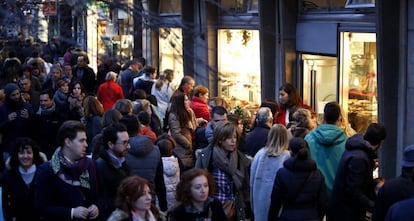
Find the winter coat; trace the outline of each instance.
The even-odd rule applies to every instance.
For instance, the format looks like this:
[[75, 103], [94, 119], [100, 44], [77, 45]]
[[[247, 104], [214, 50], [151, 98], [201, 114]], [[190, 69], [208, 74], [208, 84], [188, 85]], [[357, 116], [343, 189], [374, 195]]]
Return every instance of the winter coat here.
[[106, 220], [115, 208], [114, 204], [117, 192], [117, 189], [121, 181], [125, 178], [129, 176], [129, 169], [125, 161], [120, 168], [115, 168], [109, 155], [107, 150], [101, 150], [100, 156], [96, 161], [96, 170], [98, 175], [98, 181], [100, 193], [98, 199], [98, 204], [100, 216], [101, 219]]
[[102, 123], [102, 117], [98, 115], [90, 115], [92, 116], [84, 117], [82, 120], [82, 121], [85, 125], [86, 129], [87, 143], [88, 143], [87, 152], [88, 154], [92, 152], [91, 145], [93, 137], [94, 137], [99, 133], [101, 132], [103, 128]]
[[181, 160], [185, 168], [185, 170], [193, 167], [194, 163], [192, 143], [192, 137], [194, 132], [196, 128], [195, 115], [191, 110], [192, 119], [189, 123], [187, 127], [182, 127], [178, 119], [174, 113], [170, 113], [168, 118], [171, 135], [173, 137], [177, 144], [173, 151], [176, 156]]
[[[21, 99], [18, 103], [10, 102], [6, 95], [6, 99], [5, 103], [0, 106], [0, 132], [2, 135], [2, 141], [0, 145], [0, 152], [11, 152], [13, 148], [16, 137], [30, 137], [30, 126], [32, 123], [32, 118], [34, 114], [34, 111], [30, 103], [24, 103]], [[9, 121], [8, 116], [9, 114], [13, 113], [14, 111], [17, 115], [16, 119], [12, 121]], [[28, 112], [29, 117], [27, 118], [21, 116], [23, 110]]]
[[158, 147], [153, 145], [151, 138], [144, 136], [136, 136], [130, 138], [130, 148], [126, 157], [126, 162], [130, 169], [131, 175], [137, 175], [142, 177], [148, 180], [150, 184], [151, 189], [154, 190], [158, 198], [161, 210], [164, 211], [167, 209], [166, 195], [166, 191], [165, 186], [163, 175], [163, 167], [160, 152]]
[[[246, 218], [246, 209], [250, 209], [250, 183], [249, 185], [250, 177], [250, 167], [251, 161], [242, 153], [238, 150], [239, 164], [243, 166], [245, 171], [244, 178], [241, 182], [242, 182], [242, 187], [239, 189], [233, 188], [234, 192], [235, 200], [235, 207], [236, 211], [237, 221], [244, 221]], [[197, 152], [197, 160], [195, 164], [195, 168], [200, 168], [208, 170], [211, 174], [212, 170], [212, 166], [213, 158], [212, 160], [213, 152], [213, 148], [210, 144], [209, 146]]]
[[159, 91], [155, 86], [157, 84], [153, 84], [151, 92], [151, 94], [155, 96], [157, 100], [157, 107], [162, 116], [159, 117], [164, 118], [168, 107], [171, 100], [171, 97], [175, 90], [173, 87], [171, 82], [165, 81], [164, 81]]
[[171, 157], [162, 157], [163, 169], [163, 173], [164, 181], [166, 189], [166, 197], [168, 210], [169, 210], [175, 206], [176, 202], [176, 188], [178, 184], [180, 181], [180, 170], [179, 163], [177, 157], [173, 156], [169, 156]]
[[369, 142], [365, 141], [362, 134], [356, 134], [348, 139], [346, 143], [346, 149], [339, 164], [332, 194], [331, 201], [331, 208], [328, 214], [328, 219], [333, 221], [337, 220], [344, 221], [363, 221], [366, 215], [366, 211], [373, 212], [375, 196], [375, 185], [372, 174], [373, 174], [374, 162], [376, 155]]
[[402, 200], [409, 198], [414, 192], [414, 174], [408, 173], [403, 170], [401, 176], [388, 180], [384, 184], [380, 189], [375, 203], [373, 216], [371, 221], [384, 221], [387, 212], [390, 207], [395, 203]]
[[327, 186], [328, 194], [330, 195], [332, 191], [337, 169], [341, 158], [343, 153], [345, 149], [345, 143], [347, 138], [344, 133], [340, 128], [335, 125], [329, 124], [320, 125], [305, 136], [305, 140], [306, 140], [309, 146], [310, 155], [312, 159], [316, 161], [317, 166], [324, 176], [326, 185]]
[[398, 202], [391, 206], [391, 208], [389, 209], [385, 219], [385, 221], [412, 221], [414, 216], [414, 212], [413, 207], [414, 209], [414, 198], [413, 196], [408, 199], [401, 201]]
[[18, 169], [7, 169], [2, 178], [2, 204], [4, 216], [5, 220], [12, 220], [12, 217], [16, 217], [16, 221], [34, 221], [39, 220], [39, 216], [36, 211], [34, 207], [34, 182], [36, 178], [36, 172], [32, 182], [28, 186], [24, 181]]
[[[286, 122], [286, 116], [288, 113], [286, 108], [282, 107], [282, 105], [278, 107], [277, 114], [274, 118], [274, 122], [280, 124], [287, 126], [288, 122]], [[309, 106], [309, 105], [301, 103], [300, 103], [297, 105], [289, 108], [289, 114], [293, 114], [293, 112], [290, 112], [295, 110], [298, 108], [305, 108], [309, 110], [313, 109]]]
[[212, 198], [208, 198], [205, 203], [204, 208], [205, 209], [201, 212], [195, 211], [195, 210], [192, 205], [185, 204], [181, 204], [174, 209], [171, 214], [171, 221], [197, 221], [201, 220], [220, 221], [225, 221], [226, 219], [225, 213], [224, 213], [222, 204], [219, 200]]
[[206, 121], [210, 121], [210, 114], [206, 100], [204, 100], [201, 98], [193, 95], [190, 106], [194, 112], [196, 118], [202, 118], [206, 120]]
[[40, 112], [38, 111], [34, 117], [33, 122], [32, 136], [34, 140], [36, 140], [39, 145], [41, 151], [46, 154], [47, 158], [50, 159], [53, 154], [58, 146], [56, 139], [51, 139], [51, 137], [56, 138], [58, 130], [63, 123], [66, 119], [66, 117], [62, 111], [55, 105], [55, 109], [52, 111], [44, 111]]
[[[322, 220], [328, 206], [328, 197], [323, 175], [317, 168], [315, 161], [310, 159], [306, 160], [299, 160], [295, 157], [292, 157], [284, 162], [284, 167], [278, 170], [271, 195], [271, 203], [268, 215], [268, 220], [300, 221], [311, 220]], [[283, 209], [278, 219], [278, 213], [283, 205]]]
[[97, 99], [102, 103], [104, 110], [105, 111], [112, 108], [116, 101], [120, 99], [124, 99], [124, 95], [121, 87], [112, 80], [109, 80], [99, 86], [97, 92]]
[[124, 97], [128, 99], [129, 99], [133, 91], [133, 84], [132, 86], [133, 78], [136, 78], [134, 77], [138, 76], [138, 72], [134, 71], [130, 68], [127, 68], [127, 69], [120, 73], [120, 84], [122, 88]]
[[263, 147], [266, 145], [268, 133], [270, 130], [269, 126], [265, 125], [258, 125], [247, 135], [245, 140], [248, 147], [248, 154], [253, 157], [254, 157], [257, 152]]
[[266, 220], [268, 215], [270, 204], [270, 197], [276, 174], [279, 169], [283, 167], [283, 162], [290, 158], [290, 152], [286, 150], [278, 156], [268, 156], [268, 148], [265, 147], [259, 150], [252, 161], [250, 177], [250, 185], [251, 191], [250, 195], [251, 199], [251, 205], [253, 212], [255, 215], [255, 220]]
[[151, 94], [152, 87], [154, 83], [154, 79], [151, 78], [146, 76], [147, 75], [144, 75], [137, 78], [133, 79], [133, 86], [134, 90], [139, 89], [144, 90], [148, 95]]
[[58, 220], [63, 221], [78, 220], [80, 219], [71, 219], [71, 209], [79, 206], [83, 206], [87, 208], [93, 204], [97, 205], [98, 187], [96, 173], [96, 169], [91, 159], [88, 168], [90, 189], [69, 184], [64, 181], [56, 174], [54, 172], [51, 166], [51, 160], [39, 166], [37, 178], [35, 181], [35, 208], [45, 220], [53, 221]]
[[[84, 90], [85, 94], [94, 94], [96, 89], [96, 77], [94, 72], [93, 69], [87, 66], [83, 67], [79, 67], [76, 65], [73, 69], [72, 74], [73, 72], [73, 76], [77, 78], [82, 84], [84, 86]], [[78, 71], [83, 71], [83, 74], [81, 78], [79, 80], [79, 77], [77, 75]]]

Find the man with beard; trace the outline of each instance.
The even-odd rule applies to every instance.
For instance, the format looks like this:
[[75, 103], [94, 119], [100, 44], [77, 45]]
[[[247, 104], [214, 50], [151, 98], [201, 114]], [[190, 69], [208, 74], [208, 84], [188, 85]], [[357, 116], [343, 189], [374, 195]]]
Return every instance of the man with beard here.
[[28, 137], [30, 134], [30, 129], [31, 119], [34, 113], [33, 109], [30, 103], [25, 103], [21, 97], [20, 90], [17, 84], [13, 83], [9, 83], [4, 87], [5, 99], [5, 103], [0, 106], [0, 133], [3, 134], [2, 141], [0, 145], [0, 151], [3, 152], [3, 156], [0, 156], [0, 167], [2, 170], [3, 162], [3, 158], [7, 159], [15, 145], [14, 144], [16, 137]]
[[113, 124], [103, 129], [103, 144], [105, 148], [102, 148], [99, 157], [96, 161], [97, 171], [99, 175], [99, 184], [100, 194], [98, 204], [101, 209], [101, 215], [99, 219], [106, 220], [115, 209], [115, 205], [114, 204], [118, 185], [123, 179], [129, 175], [129, 169], [125, 161], [125, 157], [130, 147], [129, 140], [129, 136], [126, 127], [122, 124]]
[[373, 123], [369, 125], [365, 134], [357, 134], [351, 137], [346, 141], [345, 150], [340, 161], [337, 171], [331, 199], [331, 208], [328, 214], [328, 220], [337, 221], [335, 220], [346, 221], [350, 221], [365, 220], [366, 212], [373, 212], [375, 196], [375, 183], [372, 175], [375, 162], [374, 161], [377, 157], [376, 153], [386, 136], [386, 131], [383, 124]]
[[56, 139], [52, 139], [56, 137], [58, 129], [63, 123], [66, 119], [65, 112], [59, 109], [56, 105], [53, 99], [54, 96], [52, 90], [45, 90], [40, 93], [40, 106], [36, 113], [34, 117], [34, 122], [32, 131], [33, 139], [37, 141], [39, 145], [42, 152], [46, 154], [47, 158], [50, 159], [58, 146]]
[[92, 159], [86, 157], [86, 149], [87, 145], [86, 132], [86, 128], [81, 122], [69, 120], [63, 123], [59, 129], [57, 135], [57, 140], [60, 147], [55, 152], [50, 160], [39, 167], [38, 174], [35, 182], [34, 191], [35, 189], [34, 197], [35, 207], [42, 219], [43, 220], [94, 220], [99, 216], [99, 210], [96, 205], [98, 190], [96, 170]]

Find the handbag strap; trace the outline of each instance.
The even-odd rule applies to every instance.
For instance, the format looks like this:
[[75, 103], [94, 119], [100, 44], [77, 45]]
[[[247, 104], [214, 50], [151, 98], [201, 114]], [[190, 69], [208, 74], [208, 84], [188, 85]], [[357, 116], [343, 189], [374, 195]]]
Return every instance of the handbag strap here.
[[291, 203], [292, 202], [296, 199], [299, 194], [300, 193], [302, 192], [305, 186], [305, 184], [307, 184], [313, 175], [314, 173], [314, 171], [312, 171], [308, 176], [307, 178], [301, 185], [297, 192], [295, 193], [294, 194], [290, 199], [291, 199]]

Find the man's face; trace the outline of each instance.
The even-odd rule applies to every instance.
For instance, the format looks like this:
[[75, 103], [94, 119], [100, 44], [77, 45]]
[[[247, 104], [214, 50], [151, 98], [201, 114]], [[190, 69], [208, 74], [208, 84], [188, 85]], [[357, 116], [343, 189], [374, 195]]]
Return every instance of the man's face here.
[[19, 102], [20, 98], [20, 91], [18, 90], [14, 90], [9, 96], [10, 100], [15, 102]]
[[40, 97], [40, 106], [42, 109], [46, 109], [51, 107], [53, 105], [53, 101], [49, 96], [48, 94], [41, 94]]
[[52, 73], [53, 77], [55, 81], [59, 80], [61, 77], [61, 73], [58, 69], [54, 69]]
[[26, 78], [22, 79], [21, 79], [19, 83], [20, 88], [22, 91], [26, 91], [26, 92], [30, 90], [31, 84], [30, 80]]
[[86, 66], [86, 63], [83, 58], [78, 58], [78, 62], [77, 63], [79, 67], [83, 67]]
[[76, 136], [72, 141], [68, 138], [65, 139], [65, 148], [67, 148], [67, 157], [66, 155], [64, 156], [70, 159], [68, 160], [75, 161], [80, 160], [86, 156], [86, 151], [87, 145], [88, 147], [86, 133], [83, 131], [78, 131]]
[[117, 139], [115, 143], [116, 144], [110, 144], [109, 146], [113, 153], [113, 154], [119, 158], [126, 156], [127, 153], [130, 148], [129, 140], [129, 136], [127, 132], [125, 131], [121, 132], [117, 132]]
[[142, 66], [140, 62], [136, 62], [138, 63], [132, 64], [130, 66], [133, 71], [138, 71]]
[[73, 74], [72, 76], [72, 67], [69, 65], [65, 65], [64, 68], [64, 73], [66, 77], [71, 78], [72, 78]]
[[211, 120], [213, 129], [217, 123], [223, 121], [227, 121], [227, 114], [221, 115], [214, 113]]
[[195, 82], [192, 80], [190, 82], [186, 83], [185, 84], [183, 88], [184, 93], [186, 94], [190, 94], [192, 91], [194, 87]]

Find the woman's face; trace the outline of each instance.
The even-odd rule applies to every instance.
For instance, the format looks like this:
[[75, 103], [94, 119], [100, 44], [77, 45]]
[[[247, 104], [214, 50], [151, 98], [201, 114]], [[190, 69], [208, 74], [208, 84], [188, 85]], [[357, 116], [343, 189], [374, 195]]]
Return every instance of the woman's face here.
[[279, 102], [282, 104], [286, 104], [288, 101], [289, 97], [288, 92], [287, 94], [284, 90], [280, 90], [279, 93]]
[[76, 84], [74, 87], [72, 92], [74, 96], [75, 95], [76, 96], [77, 95], [81, 95], [81, 88], [80, 84]]
[[152, 196], [150, 190], [150, 189], [146, 184], [143, 191], [143, 195], [138, 198], [134, 203], [133, 206], [133, 210], [136, 211], [146, 211], [150, 209], [151, 205]]
[[192, 91], [194, 87], [195, 82], [193, 80], [189, 81], [187, 84], [186, 82], [183, 88], [183, 92], [186, 94], [190, 94]]
[[209, 97], [209, 93], [208, 92], [204, 94], [200, 94], [199, 96], [203, 101], [207, 102]]
[[185, 109], [188, 109], [186, 110], [190, 109], [190, 103], [191, 103], [187, 95], [185, 95], [184, 102]]
[[33, 165], [33, 151], [31, 147], [29, 147], [22, 150], [18, 153], [18, 159], [20, 166], [27, 169]]
[[68, 84], [63, 84], [59, 89], [61, 92], [67, 94], [69, 90]]
[[221, 142], [221, 148], [222, 148], [226, 151], [231, 152], [235, 151], [237, 147], [237, 133], [235, 132], [231, 137], [227, 138], [222, 141]]
[[242, 120], [240, 120], [238, 121], [237, 130], [240, 135], [243, 131], [244, 127]]
[[209, 186], [207, 178], [203, 175], [201, 175], [199, 176], [194, 178], [191, 182], [191, 191], [192, 201], [196, 202], [197, 203], [201, 203], [207, 200], [209, 193]]

